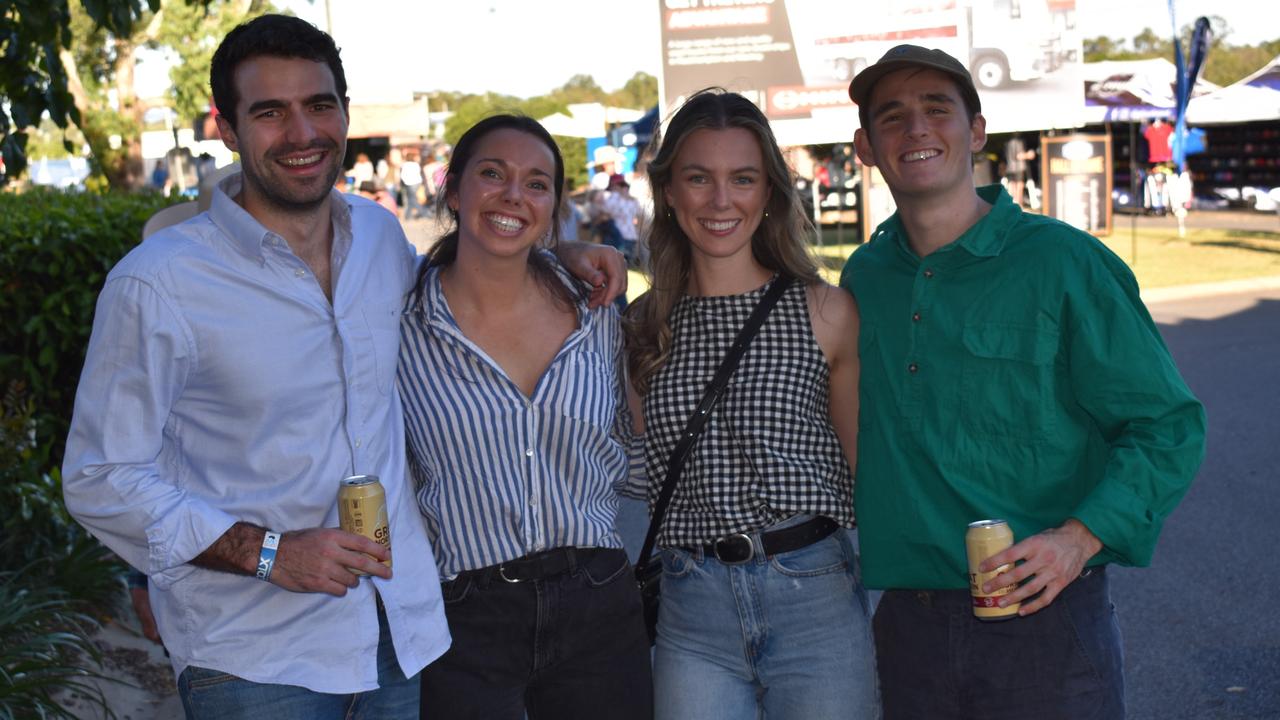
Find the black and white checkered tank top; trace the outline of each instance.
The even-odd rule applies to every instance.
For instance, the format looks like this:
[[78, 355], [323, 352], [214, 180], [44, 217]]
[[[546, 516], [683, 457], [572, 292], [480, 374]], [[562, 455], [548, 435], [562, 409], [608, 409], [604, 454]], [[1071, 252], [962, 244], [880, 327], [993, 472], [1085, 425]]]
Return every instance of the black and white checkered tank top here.
[[[686, 462], [658, 539], [659, 546], [692, 546], [730, 534], [760, 530], [798, 513], [825, 515], [848, 527], [853, 527], [853, 480], [828, 414], [829, 367], [812, 331], [804, 284], [796, 283], [784, 293], [749, 347]], [[656, 501], [671, 451], [688, 419], [741, 327], [769, 286], [736, 296], [683, 297], [672, 312], [673, 346], [666, 364], [653, 376], [643, 407], [646, 427], [645, 458], [651, 504]]]

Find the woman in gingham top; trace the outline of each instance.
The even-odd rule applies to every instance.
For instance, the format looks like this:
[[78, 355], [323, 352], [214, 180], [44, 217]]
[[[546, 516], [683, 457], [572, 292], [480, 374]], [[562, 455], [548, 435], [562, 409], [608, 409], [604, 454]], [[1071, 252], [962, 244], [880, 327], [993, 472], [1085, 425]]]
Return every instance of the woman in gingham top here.
[[630, 424], [621, 374], [623, 336], [613, 307], [588, 309], [584, 288], [559, 268], [538, 242], [558, 239], [557, 213], [564, 184], [563, 160], [553, 139], [536, 120], [501, 114], [481, 121], [458, 140], [446, 175], [442, 203], [456, 225], [430, 252], [403, 316], [398, 379], [418, 497], [438, 563], [453, 647], [422, 673], [421, 715], [433, 718], [642, 718], [650, 718], [652, 698], [649, 647], [637, 592], [615, 523], [618, 489], [627, 479]]
[[849, 295], [822, 281], [806, 244], [814, 233], [797, 198], [792, 178], [766, 120], [754, 104], [737, 94], [712, 89], [692, 96], [673, 117], [649, 170], [655, 214], [650, 233], [651, 290], [628, 311], [628, 362], [633, 387], [642, 398], [649, 501], [655, 500], [674, 444], [729, 346], [766, 289], [781, 276], [795, 278], [752, 342], [686, 462], [658, 538], [664, 573], [654, 672], [656, 717], [685, 718], [870, 718], [878, 714], [867, 601], [846, 528], [854, 526], [852, 473], [857, 427], [857, 310]]

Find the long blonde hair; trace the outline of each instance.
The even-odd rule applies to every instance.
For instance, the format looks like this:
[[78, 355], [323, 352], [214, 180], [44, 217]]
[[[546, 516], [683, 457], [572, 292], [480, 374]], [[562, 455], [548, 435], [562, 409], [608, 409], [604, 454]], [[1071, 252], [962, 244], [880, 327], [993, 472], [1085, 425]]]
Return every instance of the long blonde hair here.
[[662, 367], [670, 353], [672, 336], [669, 320], [672, 310], [685, 293], [690, 279], [691, 256], [690, 241], [676, 220], [665, 195], [672, 181], [673, 164], [686, 138], [697, 129], [743, 128], [753, 133], [760, 145], [770, 188], [765, 214], [750, 243], [754, 259], [768, 270], [793, 277], [807, 286], [821, 281], [817, 265], [807, 243], [815, 230], [799, 199], [793, 177], [763, 113], [742, 95], [717, 88], [706, 88], [689, 97], [672, 118], [660, 142], [659, 149], [647, 168], [655, 214], [647, 235], [649, 251], [649, 291], [629, 307], [625, 324], [630, 377], [639, 392], [646, 393], [650, 378]]

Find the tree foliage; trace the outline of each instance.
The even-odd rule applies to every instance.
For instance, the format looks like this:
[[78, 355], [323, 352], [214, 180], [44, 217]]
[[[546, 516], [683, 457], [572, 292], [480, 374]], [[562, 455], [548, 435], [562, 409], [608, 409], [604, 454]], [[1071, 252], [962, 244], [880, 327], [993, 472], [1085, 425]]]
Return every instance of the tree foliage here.
[[[68, 74], [60, 60], [61, 53], [70, 49], [73, 42], [71, 0], [0, 0], [0, 52], [5, 60], [0, 66], [0, 148], [8, 176], [20, 173], [26, 166], [27, 129], [37, 126], [45, 112], [58, 127], [65, 128], [69, 122], [79, 124], [81, 120], [68, 87]], [[158, 9], [160, 0], [146, 0], [147, 8], [143, 7], [142, 0], [83, 0], [83, 12], [98, 26], [115, 36], [127, 36], [148, 8], [152, 11]]]
[[[1226, 86], [1243, 78], [1257, 70], [1280, 53], [1280, 38], [1256, 45], [1235, 45], [1230, 42], [1231, 27], [1222, 16], [1208, 16], [1213, 36], [1202, 74], [1202, 78], [1217, 85]], [[1083, 40], [1085, 62], [1163, 58], [1172, 62], [1174, 58], [1173, 41], [1170, 35], [1147, 27], [1128, 40], [1103, 36]], [[1180, 36], [1184, 53], [1188, 52], [1194, 22], [1183, 26]]]
[[45, 111], [57, 127], [78, 126], [89, 146], [94, 172], [114, 188], [133, 188], [145, 183], [140, 150], [140, 133], [145, 108], [134, 87], [134, 73], [140, 48], [164, 49], [177, 61], [171, 71], [171, 102], [181, 121], [189, 122], [204, 112], [209, 102], [208, 68], [219, 39], [238, 23], [273, 9], [268, 0], [144, 0], [91, 0], [0, 0], [5, 11], [0, 32], [7, 31], [10, 44], [3, 47], [7, 63], [15, 48], [28, 47], [15, 57], [27, 57], [27, 63], [6, 64], [0, 76], [0, 101], [8, 101], [12, 111], [8, 118], [0, 106], [0, 129], [4, 130], [5, 159], [11, 176], [22, 172], [30, 133]]

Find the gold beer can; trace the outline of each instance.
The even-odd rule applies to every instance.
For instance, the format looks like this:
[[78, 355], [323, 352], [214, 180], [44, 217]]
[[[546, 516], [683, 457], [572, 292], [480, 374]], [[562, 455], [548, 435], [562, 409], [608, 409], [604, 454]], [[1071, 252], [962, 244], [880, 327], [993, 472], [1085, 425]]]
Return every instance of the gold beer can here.
[[1002, 608], [997, 605], [999, 598], [1012, 592], [1013, 587], [1001, 588], [990, 594], [982, 592], [981, 587], [988, 580], [1012, 568], [1013, 564], [1005, 564], [991, 572], [983, 573], [978, 570], [982, 561], [1014, 545], [1014, 538], [1008, 523], [1003, 520], [981, 520], [969, 524], [965, 537], [969, 568], [969, 577], [973, 611], [978, 619], [986, 621], [999, 621], [1016, 617], [1021, 603], [1014, 603]]
[[[390, 549], [390, 536], [385, 491], [376, 475], [352, 475], [341, 480], [338, 501], [340, 526], [342, 530], [366, 537]], [[390, 568], [392, 564], [390, 557], [383, 563]], [[369, 575], [357, 570], [353, 570], [358, 575]]]

